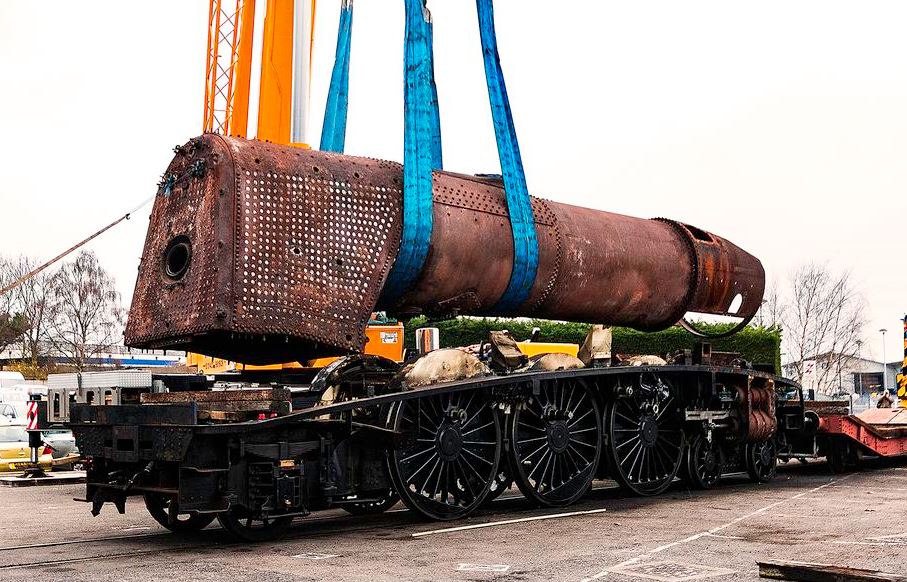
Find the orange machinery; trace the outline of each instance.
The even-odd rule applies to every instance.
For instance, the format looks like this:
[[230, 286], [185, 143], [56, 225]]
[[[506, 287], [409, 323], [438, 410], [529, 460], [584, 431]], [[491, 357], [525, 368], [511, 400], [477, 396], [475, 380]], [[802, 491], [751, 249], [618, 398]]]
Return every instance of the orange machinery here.
[[[203, 131], [239, 137], [251, 137], [280, 144], [306, 145], [310, 91], [314, 22], [316, 0], [210, 0], [205, 85]], [[252, 89], [256, 76], [258, 80], [257, 105]], [[253, 69], [253, 63], [260, 54], [260, 67]], [[257, 121], [254, 130], [250, 125], [250, 115]]]
[[[301, 362], [291, 362], [280, 364], [260, 366], [244, 364], [194, 353], [187, 353], [186, 365], [195, 369], [198, 373], [213, 374], [229, 371], [245, 371], [274, 370], [300, 368], [318, 368], [326, 366], [337, 358], [322, 358]], [[366, 332], [367, 340], [365, 354], [378, 355], [399, 362], [403, 362], [404, 350], [404, 327], [402, 323], [394, 321], [383, 322], [379, 320], [373, 320], [367, 327]]]

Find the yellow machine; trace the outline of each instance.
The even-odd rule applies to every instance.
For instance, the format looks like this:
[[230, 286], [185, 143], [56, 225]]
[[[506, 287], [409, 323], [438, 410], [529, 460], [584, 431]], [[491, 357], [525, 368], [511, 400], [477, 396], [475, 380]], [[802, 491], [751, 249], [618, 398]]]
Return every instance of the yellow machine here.
[[[28, 435], [24, 425], [0, 424], [0, 472], [20, 471], [33, 466], [30, 460], [30, 450], [28, 444]], [[53, 458], [49, 448], [45, 446], [40, 451], [38, 463], [43, 470], [50, 471], [53, 465]]]
[[552, 353], [562, 353], [576, 357], [579, 350], [579, 345], [570, 343], [533, 342], [524, 341], [516, 343], [521, 352], [530, 358], [538, 355]]
[[[321, 358], [300, 362], [291, 362], [280, 364], [262, 366], [250, 365], [207, 356], [195, 353], [187, 353], [186, 365], [195, 369], [198, 373], [213, 374], [231, 371], [242, 371], [275, 370], [301, 368], [322, 368], [338, 358]], [[384, 323], [376, 321], [367, 325], [366, 334], [368, 339], [365, 350], [366, 354], [381, 356], [402, 363], [404, 355], [404, 325], [399, 322], [388, 322]]]

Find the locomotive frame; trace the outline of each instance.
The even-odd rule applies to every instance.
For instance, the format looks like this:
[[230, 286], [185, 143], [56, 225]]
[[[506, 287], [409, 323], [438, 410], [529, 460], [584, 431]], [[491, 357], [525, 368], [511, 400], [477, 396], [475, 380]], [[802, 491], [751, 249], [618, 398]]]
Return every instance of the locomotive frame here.
[[[611, 477], [623, 488], [638, 495], [659, 495], [678, 475], [692, 487], [710, 488], [724, 472], [746, 471], [755, 482], [772, 479], [777, 461], [776, 434], [803, 430], [803, 403], [776, 408], [776, 391], [801, 390], [796, 383], [752, 368], [700, 365], [583, 368], [546, 372], [521, 372], [459, 380], [412, 389], [395, 381], [398, 364], [375, 356], [350, 356], [320, 371], [311, 382], [292, 385], [294, 411], [274, 418], [238, 423], [198, 424], [195, 403], [171, 404], [71, 405], [71, 424], [81, 451], [89, 458], [85, 499], [96, 516], [108, 501], [124, 513], [126, 496], [143, 495], [150, 514], [166, 528], [183, 532], [199, 530], [216, 519], [240, 540], [255, 541], [275, 538], [298, 516], [337, 506], [357, 515], [383, 511], [401, 499], [411, 510], [428, 519], [445, 520], [465, 517], [514, 483], [527, 499], [539, 506], [567, 506], [588, 492], [594, 478]], [[329, 388], [334, 389], [334, 402], [324, 405], [320, 400]], [[165, 384], [179, 382], [179, 376], [154, 376]], [[245, 382], [263, 380], [246, 375]]]

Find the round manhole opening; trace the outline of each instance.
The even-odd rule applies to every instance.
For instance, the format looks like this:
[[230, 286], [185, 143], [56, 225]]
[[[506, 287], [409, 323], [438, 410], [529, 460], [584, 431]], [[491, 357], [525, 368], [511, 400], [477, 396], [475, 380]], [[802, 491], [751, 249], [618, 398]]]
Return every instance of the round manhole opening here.
[[179, 281], [184, 277], [191, 263], [192, 252], [190, 240], [185, 236], [179, 236], [170, 241], [164, 253], [164, 257], [163, 266], [166, 277], [174, 281]]

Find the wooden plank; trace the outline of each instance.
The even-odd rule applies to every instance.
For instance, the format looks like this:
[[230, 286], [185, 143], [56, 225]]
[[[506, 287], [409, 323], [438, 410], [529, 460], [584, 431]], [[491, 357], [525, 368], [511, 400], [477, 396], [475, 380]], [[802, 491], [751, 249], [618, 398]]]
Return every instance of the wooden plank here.
[[167, 392], [163, 393], [141, 393], [141, 403], [146, 404], [180, 403], [193, 402], [201, 403], [207, 402], [244, 401], [266, 401], [275, 400], [282, 401], [291, 399], [291, 394], [288, 388], [281, 387], [277, 388], [207, 391]]
[[208, 411], [216, 410], [226, 412], [275, 412], [281, 414], [289, 413], [290, 403], [286, 401], [268, 401], [231, 401], [209, 402], [197, 402], [196, 405], [199, 411], [203, 410]]
[[139, 404], [109, 405], [103, 405], [73, 404], [71, 412], [71, 422], [77, 424], [87, 423], [105, 425], [188, 425], [195, 424], [196, 414], [196, 408], [192, 402], [179, 404], [163, 404], [152, 407], [145, 407]]
[[814, 564], [799, 562], [758, 562], [760, 577], [781, 580], [800, 582], [907, 582], [907, 576], [879, 571], [822, 564]]
[[198, 416], [199, 420], [207, 420], [229, 422], [242, 422], [255, 419], [258, 413], [246, 412], [233, 412], [212, 410], [214, 411], [199, 411]]

